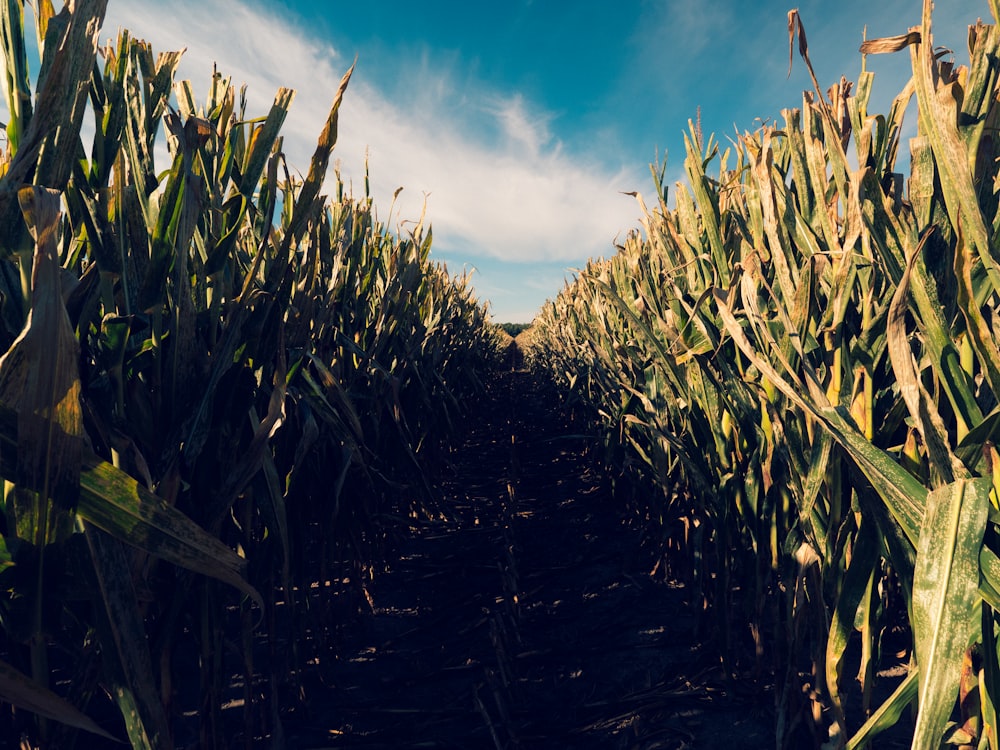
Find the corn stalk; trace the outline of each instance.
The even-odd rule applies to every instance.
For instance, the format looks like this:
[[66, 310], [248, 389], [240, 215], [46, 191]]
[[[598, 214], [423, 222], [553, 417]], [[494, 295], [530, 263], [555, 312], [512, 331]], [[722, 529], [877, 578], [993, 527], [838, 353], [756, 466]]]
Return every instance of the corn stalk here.
[[[996, 329], [997, 279], [993, 235], [998, 225], [995, 138], [998, 70], [996, 26], [970, 26], [968, 66], [957, 67], [932, 51], [930, 3], [925, 3], [920, 26], [895, 38], [865, 42], [864, 54], [910, 49], [913, 77], [885, 116], [867, 112], [874, 76], [863, 67], [856, 85], [846, 81], [805, 94], [800, 108], [783, 111], [783, 124], [740, 135], [724, 154], [693, 125], [687, 139], [686, 184], [678, 184], [671, 207], [660, 169], [653, 169], [657, 199], [642, 225], [609, 261], [592, 261], [544, 311], [532, 331], [552, 377], [586, 406], [606, 436], [609, 460], [637, 487], [644, 514], [658, 525], [676, 571], [686, 576], [712, 613], [718, 647], [731, 674], [746, 675], [734, 627], [753, 641], [756, 663], [774, 665], [778, 746], [812, 743], [860, 748], [916, 704], [913, 747], [937, 747], [942, 743], [996, 747], [997, 583], [995, 437], [1000, 386]], [[883, 633], [890, 626], [912, 630], [908, 675], [881, 706], [873, 698]], [[909, 180], [897, 171], [903, 111], [916, 97], [919, 134], [910, 144]], [[802, 21], [794, 11], [788, 15], [790, 54], [796, 43], [814, 81]], [[848, 715], [843, 693], [851, 689], [861, 694], [861, 715]], [[705, 169], [718, 159], [718, 174], [710, 178]]]
[[[338, 179], [332, 200], [323, 191], [352, 67], [340, 82], [305, 178], [292, 178], [279, 135], [295, 93], [279, 88], [269, 112], [257, 118], [245, 112], [245, 92], [214, 70], [203, 101], [189, 82], [174, 80], [180, 52], [160, 54], [125, 31], [97, 57], [97, 40], [105, 2], [68, 2], [59, 15], [41, 1], [36, 16], [43, 65], [35, 78], [28, 74], [23, 3], [13, 0], [0, 8], [10, 121], [0, 180], [0, 346], [0, 475], [6, 482], [0, 561], [2, 645], [12, 663], [1, 667], [0, 698], [42, 718], [18, 714], [16, 730], [40, 746], [71, 747], [78, 729], [126, 737], [135, 748], [171, 748], [185, 724], [175, 698], [198, 693], [200, 747], [226, 747], [235, 730], [249, 747], [262, 735], [281, 746], [282, 693], [295, 685], [316, 654], [332, 650], [340, 599], [366, 595], [363, 583], [413, 517], [441, 513], [429, 482], [445, 439], [496, 356], [496, 335], [466, 276], [454, 277], [430, 259], [431, 232], [422, 225], [404, 237], [380, 224], [370, 198], [345, 195]], [[117, 700], [122, 725], [101, 728], [85, 717], [101, 686]], [[244, 712], [238, 727], [222, 715], [233, 672], [243, 672]], [[48, 685], [53, 652], [79, 675], [71, 694]], [[88, 105], [96, 126], [92, 143], [82, 144], [79, 126]], [[170, 165], [156, 165], [160, 138], [166, 137]], [[201, 672], [198, 687], [178, 682], [191, 667]]]

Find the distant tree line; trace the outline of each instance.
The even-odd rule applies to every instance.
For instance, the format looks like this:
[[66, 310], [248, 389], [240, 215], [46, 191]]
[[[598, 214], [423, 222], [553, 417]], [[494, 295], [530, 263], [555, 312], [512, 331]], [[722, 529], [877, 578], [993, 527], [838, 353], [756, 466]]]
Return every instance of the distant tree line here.
[[530, 324], [520, 323], [501, 323], [500, 326], [503, 330], [511, 336], [515, 337], [530, 326]]

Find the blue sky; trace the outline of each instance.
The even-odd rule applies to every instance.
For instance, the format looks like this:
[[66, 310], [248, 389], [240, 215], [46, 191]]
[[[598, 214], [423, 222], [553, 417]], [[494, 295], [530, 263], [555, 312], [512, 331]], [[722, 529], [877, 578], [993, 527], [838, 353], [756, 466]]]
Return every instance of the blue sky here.
[[[754, 127], [758, 118], [779, 118], [781, 108], [799, 106], [809, 80], [798, 55], [788, 78], [787, 3], [740, 0], [510, 0], [503, 2], [369, 0], [365, 2], [194, 0], [110, 0], [103, 40], [125, 27], [151, 43], [155, 52], [186, 48], [180, 74], [205, 93], [213, 63], [237, 83], [247, 83], [251, 115], [265, 113], [279, 85], [298, 90], [284, 132], [289, 163], [304, 172], [340, 77], [357, 55], [359, 63], [342, 108], [337, 156], [344, 174], [361, 193], [366, 154], [380, 218], [397, 227], [419, 218], [425, 198], [434, 236], [432, 256], [456, 272], [474, 268], [473, 283], [498, 322], [527, 322], [563, 285], [569, 269], [582, 267], [587, 258], [614, 254], [614, 239], [637, 225], [640, 211], [628, 191], [652, 192], [649, 163], [666, 152], [668, 183], [680, 179], [686, 123], [701, 108], [702, 130], [722, 140]], [[846, 1], [806, 0], [799, 4], [819, 82], [826, 88], [844, 75], [854, 80], [862, 62], [857, 50], [866, 24], [869, 38], [903, 33], [920, 20], [920, 0]], [[949, 0], [935, 9], [935, 43], [954, 49], [956, 62], [967, 62], [966, 28], [990, 11], [985, 0]], [[885, 111], [909, 75], [909, 55], [869, 57], [868, 68], [875, 71], [875, 111]], [[394, 190], [404, 188], [389, 215]]]

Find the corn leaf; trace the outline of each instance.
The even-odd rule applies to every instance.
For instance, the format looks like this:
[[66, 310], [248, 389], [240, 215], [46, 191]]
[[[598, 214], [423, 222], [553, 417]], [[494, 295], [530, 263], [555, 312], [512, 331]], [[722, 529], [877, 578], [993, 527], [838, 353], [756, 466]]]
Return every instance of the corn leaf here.
[[89, 732], [113, 741], [117, 739], [72, 705], [51, 691], [31, 679], [6, 662], [0, 661], [0, 699], [49, 719]]
[[979, 559], [990, 505], [988, 498], [992, 485], [991, 479], [959, 480], [930, 493], [919, 539], [914, 574], [912, 602], [915, 654], [920, 671], [919, 708], [912, 747], [934, 749], [939, 746], [943, 729], [954, 707], [960, 683], [963, 657], [980, 625], [978, 616], [970, 616], [980, 606], [979, 587], [980, 570]]
[[158, 692], [140, 609], [132, 581], [132, 566], [120, 542], [99, 529], [88, 527], [84, 532], [90, 555], [91, 570], [87, 571], [91, 580], [90, 592], [96, 617], [96, 626], [109, 676], [114, 685], [113, 694], [119, 706], [132, 747], [138, 750], [169, 750], [172, 746], [168, 719]]
[[895, 725], [917, 695], [919, 686], [918, 670], [914, 669], [910, 671], [888, 699], [883, 703], [851, 738], [846, 745], [847, 750], [857, 750], [864, 747], [877, 735]]
[[[76, 510], [80, 517], [115, 537], [166, 561], [232, 585], [257, 601], [260, 595], [243, 578], [246, 561], [179, 511], [165, 503], [124, 472], [86, 452], [81, 465], [79, 502]], [[0, 477], [13, 478], [17, 465], [17, 415], [8, 408], [0, 406]]]
[[[36, 242], [32, 272], [31, 310], [24, 330], [0, 360], [0, 402], [18, 414], [18, 456], [16, 472], [12, 478], [19, 488], [15, 501], [18, 534], [40, 546], [52, 540], [57, 519], [48, 515], [48, 503], [50, 499], [63, 511], [75, 507], [78, 492], [83, 430], [78, 369], [79, 347], [62, 298], [56, 236], [60, 220], [60, 197], [56, 191], [27, 187], [20, 191], [19, 197], [25, 219]], [[60, 538], [70, 532], [63, 522]]]

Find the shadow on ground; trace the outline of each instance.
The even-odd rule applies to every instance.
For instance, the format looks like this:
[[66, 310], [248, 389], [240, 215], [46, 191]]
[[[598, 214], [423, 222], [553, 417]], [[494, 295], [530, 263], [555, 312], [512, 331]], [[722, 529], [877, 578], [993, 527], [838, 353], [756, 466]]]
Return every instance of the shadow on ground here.
[[396, 560], [368, 586], [372, 610], [343, 627], [339, 658], [318, 668], [308, 685], [308, 711], [288, 718], [285, 726], [288, 746], [307, 748], [653, 748], [774, 747], [773, 695], [764, 687], [727, 685], [711, 652], [702, 647], [696, 619], [688, 610], [683, 589], [652, 577], [639, 551], [639, 534], [625, 520], [588, 458], [584, 443], [526, 371], [503, 373], [476, 409], [465, 440], [452, 454], [452, 470], [440, 485], [449, 519], [422, 526], [402, 542]]

